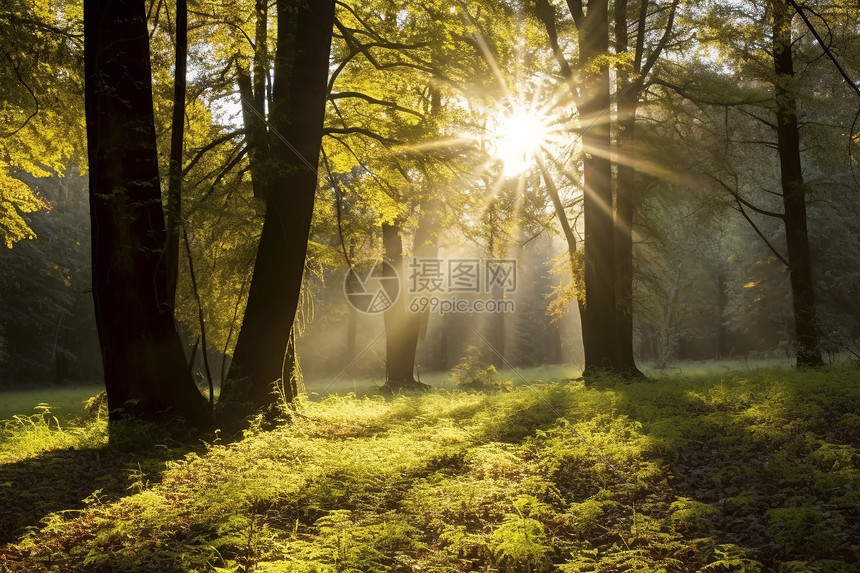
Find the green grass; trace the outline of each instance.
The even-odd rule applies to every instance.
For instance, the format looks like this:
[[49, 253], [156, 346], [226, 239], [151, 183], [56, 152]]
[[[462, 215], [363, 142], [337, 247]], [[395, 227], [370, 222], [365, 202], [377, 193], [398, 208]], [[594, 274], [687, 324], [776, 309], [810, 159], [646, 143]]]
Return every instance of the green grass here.
[[39, 404], [50, 403], [52, 412], [61, 419], [79, 417], [83, 412], [83, 401], [104, 390], [104, 386], [95, 384], [83, 384], [66, 387], [49, 386], [30, 389], [23, 389], [11, 391], [0, 391], [0, 420], [9, 420], [15, 415], [27, 415], [36, 413]]
[[[147, 429], [123, 428], [108, 445], [103, 421], [76, 428], [55, 425], [46, 414], [6, 428], [0, 439], [0, 452], [16, 451], [0, 467], [0, 492], [14, 509], [0, 509], [0, 531], [9, 543], [0, 549], [0, 563], [30, 571], [432, 572], [657, 571], [673, 572], [774, 571], [787, 572], [858, 571], [860, 544], [860, 372], [844, 369], [806, 373], [774, 368], [728, 373], [662, 375], [656, 382], [624, 384], [609, 377], [592, 386], [566, 381], [577, 373], [568, 368], [526, 372], [532, 387], [520, 383], [511, 391], [488, 394], [440, 388], [424, 395], [393, 397], [334, 395], [300, 401], [290, 423], [271, 431], [248, 430], [243, 439], [226, 445], [213, 438], [193, 451]], [[50, 490], [50, 478], [75, 467], [78, 477], [59, 485], [76, 488], [77, 501], [66, 505]], [[125, 444], [146, 439], [149, 447], [133, 452]], [[44, 487], [37, 500], [26, 497], [34, 485]], [[25, 443], [42, 444], [19, 453]], [[14, 487], [21, 499], [2, 491]], [[519, 381], [502, 369], [501, 378]]]
[[[312, 377], [305, 380], [305, 385], [311, 400], [331, 394], [343, 394], [352, 393], [359, 397], [374, 395], [384, 383], [384, 379], [380, 377], [351, 377], [348, 373], [340, 377], [323, 378]], [[580, 367], [568, 365], [552, 365], [539, 367], [523, 368], [514, 370], [503, 368], [499, 370], [499, 375], [502, 380], [510, 380], [516, 383], [521, 383], [523, 379], [527, 381], [567, 380], [579, 377], [582, 371]], [[449, 373], [439, 372], [432, 372], [420, 375], [421, 381], [430, 385], [435, 389], [453, 390], [457, 386]]]

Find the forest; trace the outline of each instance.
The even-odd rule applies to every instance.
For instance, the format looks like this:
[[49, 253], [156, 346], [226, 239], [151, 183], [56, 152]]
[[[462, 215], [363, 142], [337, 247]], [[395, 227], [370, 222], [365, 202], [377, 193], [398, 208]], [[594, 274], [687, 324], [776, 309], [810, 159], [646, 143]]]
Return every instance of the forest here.
[[0, 571], [119, 572], [776, 572], [860, 572], [860, 2], [838, 0], [3, 0], [0, 10]]

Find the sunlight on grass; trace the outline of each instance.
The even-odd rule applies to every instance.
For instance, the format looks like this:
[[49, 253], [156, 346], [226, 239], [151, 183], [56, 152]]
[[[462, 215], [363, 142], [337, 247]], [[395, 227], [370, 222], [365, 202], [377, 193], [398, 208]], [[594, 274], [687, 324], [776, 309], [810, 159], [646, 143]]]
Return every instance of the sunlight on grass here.
[[70, 448], [89, 448], [100, 447], [107, 443], [107, 420], [103, 419], [86, 424], [73, 420], [62, 420], [53, 414], [51, 406], [44, 403], [37, 406], [38, 413], [31, 415], [14, 415], [11, 420], [0, 421], [0, 464], [27, 459], [46, 451]]
[[[596, 388], [578, 382], [540, 382], [490, 394], [445, 389], [410, 398], [340, 395], [300, 400], [290, 424], [268, 431], [252, 427], [239, 442], [213, 443], [178, 460], [147, 461], [127, 470], [125, 493], [94, 493], [81, 510], [49, 512], [29, 534], [19, 530], [17, 541], [3, 550], [30, 567], [53, 565], [64, 571], [442, 571], [830, 571], [846, 570], [836, 565], [860, 557], [858, 444], [860, 440], [860, 374], [847, 370], [811, 373], [767, 370], [724, 376], [666, 378], [656, 382], [625, 384], [610, 380]], [[13, 435], [70, 434], [43, 416], [8, 431]], [[73, 436], [103, 435], [103, 426], [86, 424]], [[541, 379], [569, 379], [568, 372], [546, 371]], [[61, 444], [56, 436], [45, 443]]]

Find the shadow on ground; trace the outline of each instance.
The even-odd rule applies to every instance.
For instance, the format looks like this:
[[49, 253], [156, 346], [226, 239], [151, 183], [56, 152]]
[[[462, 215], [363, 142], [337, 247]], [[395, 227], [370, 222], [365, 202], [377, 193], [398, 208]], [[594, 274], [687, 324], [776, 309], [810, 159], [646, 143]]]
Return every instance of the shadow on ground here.
[[67, 449], [50, 451], [28, 459], [0, 465], [0, 546], [14, 542], [30, 528], [38, 525], [48, 515], [54, 512], [83, 509], [88, 504], [113, 500], [138, 492], [136, 486], [159, 481], [168, 461], [180, 458], [195, 448], [157, 448], [153, 450], [136, 452], [116, 447], [107, 446], [99, 449]]

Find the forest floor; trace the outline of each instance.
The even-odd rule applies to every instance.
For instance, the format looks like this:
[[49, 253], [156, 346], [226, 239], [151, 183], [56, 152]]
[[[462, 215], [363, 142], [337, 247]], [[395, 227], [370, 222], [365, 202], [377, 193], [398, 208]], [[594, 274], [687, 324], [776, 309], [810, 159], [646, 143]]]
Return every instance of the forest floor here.
[[0, 432], [0, 571], [454, 572], [627, 571], [860, 571], [860, 372], [848, 368], [806, 373], [770, 368], [735, 372], [664, 375], [651, 382], [624, 384], [610, 378], [591, 384], [547, 377], [502, 385], [505, 391], [487, 393], [440, 388], [424, 395], [389, 398], [344, 394], [302, 399], [285, 423], [269, 430], [256, 426], [229, 443], [211, 435], [190, 445], [147, 425], [123, 427], [108, 438], [105, 419], [56, 419], [48, 408], [3, 422]]

